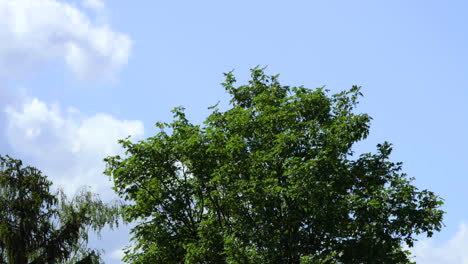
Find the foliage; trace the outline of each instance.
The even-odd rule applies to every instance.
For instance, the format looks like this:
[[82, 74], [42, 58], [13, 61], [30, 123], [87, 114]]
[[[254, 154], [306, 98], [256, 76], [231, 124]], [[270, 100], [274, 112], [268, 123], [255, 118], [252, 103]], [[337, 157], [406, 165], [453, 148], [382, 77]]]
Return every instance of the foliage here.
[[90, 192], [85, 188], [80, 189], [77, 195], [69, 201], [61, 190], [52, 195], [50, 188], [52, 184], [38, 169], [29, 166], [23, 167], [22, 161], [0, 156], [0, 263], [28, 263], [33, 264], [46, 263], [50, 264], [57, 263], [72, 263], [81, 264], [102, 263], [99, 251], [86, 248], [89, 231], [99, 232], [104, 226], [117, 224], [119, 204], [105, 204], [94, 194]]
[[284, 86], [279, 83], [278, 76], [267, 76], [261, 68], [251, 70], [252, 78], [247, 85], [234, 87], [235, 79], [232, 73], [227, 74], [223, 86], [232, 97], [230, 110], [222, 111], [216, 106], [202, 126], [190, 123], [181, 107], [175, 109], [173, 123], [157, 123], [160, 133], [143, 141], [132, 143], [128, 138], [120, 141], [126, 151], [126, 158], [116, 156], [107, 158], [107, 174], [113, 177], [117, 193], [130, 203], [123, 211], [127, 221], [138, 221], [132, 232], [134, 246], [127, 249], [125, 260], [130, 263], [386, 263], [410, 263], [407, 252], [402, 249], [402, 242], [412, 247], [415, 234], [425, 233], [430, 236], [441, 228], [443, 212], [439, 209], [442, 204], [441, 199], [430, 191], [417, 189], [402, 171], [402, 164], [388, 161], [392, 148], [388, 142], [377, 145], [377, 152], [353, 156], [352, 145], [368, 136], [371, 117], [353, 112], [361, 92], [359, 87], [329, 96], [327, 90]]

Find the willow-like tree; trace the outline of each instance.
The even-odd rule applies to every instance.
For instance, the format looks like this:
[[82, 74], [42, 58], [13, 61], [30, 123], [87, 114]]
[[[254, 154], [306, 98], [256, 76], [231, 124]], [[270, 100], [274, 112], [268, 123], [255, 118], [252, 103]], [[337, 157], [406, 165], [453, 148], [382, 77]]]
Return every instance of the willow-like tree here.
[[429, 190], [418, 190], [401, 170], [403, 164], [388, 161], [392, 148], [388, 142], [377, 145], [377, 152], [353, 155], [352, 145], [368, 136], [371, 117], [366, 114], [354, 113], [360, 94], [359, 86], [331, 96], [327, 90], [284, 86], [279, 83], [278, 76], [267, 76], [262, 69], [255, 68], [247, 85], [235, 87], [235, 77], [229, 72], [223, 85], [232, 98], [229, 109], [223, 112], [216, 106], [210, 108], [213, 112], [202, 125], [194, 125], [187, 119], [183, 108], [175, 108], [172, 123], [156, 123], [160, 130], [157, 135], [134, 144], [128, 139], [120, 141], [128, 156], [107, 157], [107, 173], [113, 177], [116, 190], [120, 196], [130, 202], [124, 211], [127, 221], [136, 221], [136, 227], [132, 230], [134, 245], [128, 248], [124, 259], [130, 263], [368, 263], [411, 263], [409, 253], [403, 249], [404, 244], [412, 248], [416, 234], [425, 233], [430, 236], [441, 228], [443, 215], [441, 199]]
[[28, 166], [24, 167], [22, 161], [14, 159], [8, 156], [4, 157], [0, 156], [0, 263], [17, 264], [45, 264], [64, 263], [89, 264], [102, 263], [99, 250], [87, 248], [88, 232], [92, 231], [99, 232], [106, 225], [112, 226], [118, 223], [120, 205], [116, 204], [105, 204], [94, 194], [83, 188], [70, 200], [66, 198], [64, 192], [51, 193], [50, 188], [52, 183], [38, 169]]

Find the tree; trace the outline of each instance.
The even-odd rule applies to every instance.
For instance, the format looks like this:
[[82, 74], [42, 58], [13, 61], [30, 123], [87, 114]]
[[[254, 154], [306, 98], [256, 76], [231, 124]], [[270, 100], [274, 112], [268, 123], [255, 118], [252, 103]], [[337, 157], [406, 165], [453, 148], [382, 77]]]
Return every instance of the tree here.
[[402, 164], [388, 161], [392, 148], [388, 142], [377, 145], [377, 152], [354, 156], [352, 149], [353, 144], [367, 137], [371, 118], [366, 114], [356, 114], [354, 109], [361, 95], [359, 86], [331, 96], [324, 88], [313, 90], [302, 87], [281, 86], [277, 76], [267, 76], [262, 68], [251, 69], [251, 79], [247, 85], [234, 87], [236, 80], [232, 73], [227, 73], [223, 86], [231, 96], [230, 109], [222, 112], [216, 105], [202, 126], [190, 123], [181, 107], [174, 109], [174, 120], [170, 123], [156, 123], [160, 130], [159, 134], [134, 144], [128, 138], [120, 141], [128, 155], [108, 157], [106, 174], [113, 176], [116, 192], [129, 203], [124, 210], [124, 217], [129, 221], [138, 221], [132, 232], [134, 244], [126, 250], [125, 260], [130, 263], [410, 263], [408, 251], [403, 250], [402, 243], [413, 246], [416, 234], [425, 233], [430, 236], [441, 228], [443, 212], [439, 209], [442, 203], [440, 198], [428, 190], [418, 190], [401, 170]]
[[112, 226], [117, 223], [119, 217], [118, 213], [120, 206], [116, 204], [105, 204], [94, 194], [90, 192], [85, 188], [80, 189], [78, 193], [72, 200], [68, 200], [63, 192], [51, 193], [50, 188], [52, 184], [38, 169], [29, 166], [23, 167], [22, 161], [14, 159], [8, 156], [4, 157], [0, 156], [0, 263], [23, 264], [36, 264], [71, 263], [82, 264], [101, 263], [100, 252], [93, 249], [86, 248], [88, 237], [88, 231], [99, 232], [106, 224]]

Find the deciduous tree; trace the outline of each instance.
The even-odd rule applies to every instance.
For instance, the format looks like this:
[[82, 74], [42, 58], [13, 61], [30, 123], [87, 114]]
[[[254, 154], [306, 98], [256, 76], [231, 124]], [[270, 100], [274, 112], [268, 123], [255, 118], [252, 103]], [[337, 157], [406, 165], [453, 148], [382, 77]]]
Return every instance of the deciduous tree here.
[[430, 191], [417, 189], [402, 171], [402, 164], [389, 161], [392, 148], [388, 142], [377, 145], [377, 152], [354, 155], [352, 145], [368, 137], [371, 118], [367, 114], [355, 113], [355, 107], [361, 94], [359, 87], [353, 86], [350, 90], [331, 95], [323, 88], [313, 90], [302, 87], [281, 86], [277, 76], [267, 76], [262, 69], [256, 68], [251, 71], [252, 79], [245, 85], [235, 87], [235, 77], [229, 72], [223, 85], [232, 98], [229, 110], [221, 111], [216, 105], [203, 125], [191, 124], [181, 107], [174, 109], [174, 122], [156, 124], [162, 130], [156, 135], [135, 144], [128, 139], [120, 141], [128, 155], [124, 157], [116, 156], [107, 158], [107, 173], [113, 177], [116, 190], [121, 197], [130, 202], [124, 211], [126, 219], [138, 223], [132, 231], [134, 246], [127, 250], [125, 260], [131, 263], [410, 263], [408, 253], [401, 248], [405, 242], [411, 248], [417, 234], [425, 233], [429, 236], [440, 230], [442, 222], [441, 199]]

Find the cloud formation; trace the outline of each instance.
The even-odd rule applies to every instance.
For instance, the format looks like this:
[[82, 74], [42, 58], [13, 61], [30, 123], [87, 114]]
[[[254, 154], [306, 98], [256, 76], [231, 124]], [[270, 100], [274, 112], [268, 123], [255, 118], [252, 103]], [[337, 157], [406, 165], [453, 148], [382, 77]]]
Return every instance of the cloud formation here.
[[123, 249], [118, 248], [120, 249], [116, 249], [110, 253], [110, 257], [112, 258], [116, 261], [120, 261], [125, 255], [125, 254], [123, 250]]
[[[0, 65], [0, 79], [18, 78], [52, 59], [63, 59], [76, 78], [85, 81], [94, 81], [104, 79], [112, 79], [127, 62], [130, 54], [132, 42], [127, 35], [112, 30], [107, 23], [94, 24], [89, 17], [74, 5], [54, 0], [0, 0]], [[96, 0], [86, 0], [84, 5], [94, 9], [104, 9], [103, 2]]]
[[456, 264], [468, 264], [468, 223], [460, 223], [458, 232], [449, 240], [440, 245], [434, 245], [434, 240], [430, 239], [422, 240], [415, 244], [415, 247], [410, 250], [415, 258], [416, 263], [433, 264], [443, 264], [447, 263]]
[[96, 11], [100, 11], [104, 9], [104, 2], [101, 0], [84, 0], [82, 5], [88, 8], [92, 9]]
[[[0, 155], [8, 154], [42, 170], [56, 186], [61, 186], [68, 195], [73, 195], [78, 188], [84, 185], [90, 186], [106, 201], [116, 197], [111, 189], [112, 183], [102, 174], [105, 165], [102, 159], [107, 156], [122, 153], [117, 141], [132, 134], [132, 139], [141, 139], [145, 130], [141, 121], [120, 119], [104, 113], [87, 116], [74, 108], [60, 109], [59, 104], [49, 104], [36, 98], [28, 98], [23, 93], [8, 89], [11, 83], [39, 70], [45, 65], [56, 62], [63, 62], [76, 79], [87, 82], [113, 80], [127, 62], [131, 52], [132, 42], [129, 36], [116, 31], [110, 27], [107, 17], [107, 10], [102, 0], [84, 0], [79, 4], [58, 0], [0, 0]], [[113, 254], [104, 254], [103, 258], [111, 263], [118, 263], [121, 256], [117, 249], [128, 240], [128, 234], [120, 228], [120, 232], [107, 230], [103, 238], [107, 243], [98, 243], [91, 237], [90, 243], [109, 252], [116, 250]]]
[[19, 154], [43, 171], [57, 185], [63, 187], [67, 194], [72, 194], [81, 186], [86, 185], [90, 186], [104, 198], [112, 198], [111, 183], [107, 177], [102, 174], [104, 167], [103, 158], [121, 153], [121, 149], [117, 141], [131, 135], [133, 139], [142, 139], [144, 131], [144, 127], [142, 121], [119, 120], [107, 114], [99, 113], [89, 117], [82, 115], [79, 110], [70, 107], [63, 114], [57, 105], [49, 105], [35, 98], [25, 100], [17, 106], [8, 106], [5, 111], [6, 117], [5, 132], [7, 140], [14, 152]]

